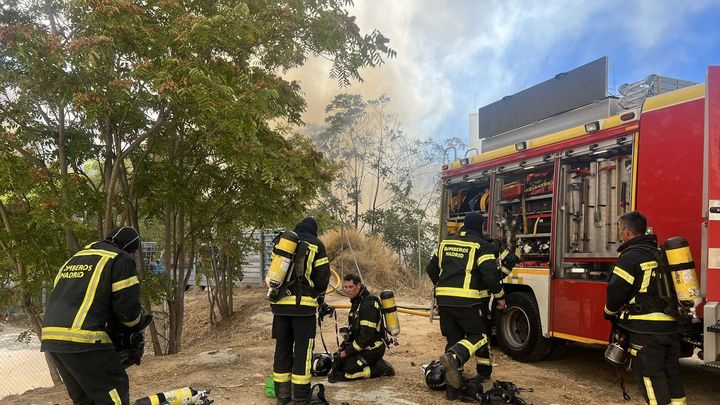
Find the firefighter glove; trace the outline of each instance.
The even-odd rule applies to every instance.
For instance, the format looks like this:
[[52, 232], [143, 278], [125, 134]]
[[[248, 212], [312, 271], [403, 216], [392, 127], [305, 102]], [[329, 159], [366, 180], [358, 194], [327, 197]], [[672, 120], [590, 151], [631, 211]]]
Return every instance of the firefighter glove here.
[[318, 313], [320, 321], [324, 321], [323, 320], [325, 316], [330, 316], [334, 313], [335, 309], [334, 307], [324, 302], [318, 307]]

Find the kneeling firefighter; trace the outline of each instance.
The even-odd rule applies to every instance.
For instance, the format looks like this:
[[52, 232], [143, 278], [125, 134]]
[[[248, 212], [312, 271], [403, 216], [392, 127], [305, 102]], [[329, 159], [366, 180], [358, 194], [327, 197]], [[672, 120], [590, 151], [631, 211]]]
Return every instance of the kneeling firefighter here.
[[342, 328], [344, 340], [334, 358], [332, 371], [328, 377], [329, 382], [356, 380], [385, 376], [393, 376], [395, 372], [392, 366], [383, 359], [385, 351], [385, 330], [381, 302], [379, 298], [371, 294], [362, 282], [361, 278], [355, 274], [346, 274], [343, 278], [343, 289], [351, 301], [351, 308], [348, 318], [348, 328]]
[[139, 282], [136, 273], [136, 265], [132, 255], [140, 246], [140, 238], [136, 230], [130, 227], [114, 228], [105, 240], [93, 243], [78, 252], [63, 265], [54, 280], [54, 288], [48, 300], [43, 322], [41, 351], [50, 353], [66, 387], [69, 396], [75, 404], [100, 403], [129, 404], [129, 381], [124, 367], [139, 363], [145, 345], [140, 331], [153, 319], [141, 313]]
[[648, 404], [685, 404], [686, 400], [680, 375], [679, 359], [680, 355], [680, 338], [678, 334], [678, 324], [672, 307], [677, 304], [663, 298], [670, 294], [663, 282], [665, 275], [664, 262], [655, 235], [646, 235], [647, 220], [641, 213], [634, 211], [622, 215], [618, 220], [618, 239], [624, 242], [618, 248], [620, 256], [614, 268], [607, 287], [607, 301], [604, 310], [604, 317], [629, 333], [629, 352], [632, 357], [632, 368], [639, 388]]
[[483, 217], [479, 212], [471, 212], [465, 218], [463, 226], [455, 237], [448, 238], [441, 242], [437, 254], [433, 256], [426, 270], [435, 287], [435, 294], [439, 309], [441, 333], [446, 339], [445, 354], [439, 359], [445, 370], [446, 388], [446, 397], [451, 400], [458, 399], [463, 381], [462, 374], [463, 366], [471, 357], [475, 356], [478, 364], [477, 368], [479, 381], [489, 377], [492, 367], [490, 362], [488, 332], [483, 318], [485, 311], [489, 310], [488, 301], [493, 294], [498, 310], [505, 307], [504, 293], [496, 259], [497, 247], [495, 241], [482, 235]]
[[295, 226], [294, 232], [287, 232], [282, 235], [273, 250], [272, 262], [268, 274], [271, 279], [268, 283], [271, 289], [268, 295], [273, 315], [272, 336], [276, 341], [273, 368], [273, 375], [277, 404], [284, 405], [292, 400], [294, 404], [306, 404], [310, 395], [311, 366], [316, 330], [316, 320], [315, 315], [319, 305], [325, 308], [324, 297], [330, 278], [329, 264], [324, 245], [317, 237], [318, 226], [314, 218], [305, 218]]

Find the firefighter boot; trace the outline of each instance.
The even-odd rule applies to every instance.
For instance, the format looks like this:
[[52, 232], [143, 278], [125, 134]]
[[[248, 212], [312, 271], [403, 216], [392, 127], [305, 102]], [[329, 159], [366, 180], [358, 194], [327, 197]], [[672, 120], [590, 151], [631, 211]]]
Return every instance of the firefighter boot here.
[[293, 405], [306, 405], [310, 404], [310, 384], [292, 384], [292, 395]]
[[446, 385], [445, 395], [446, 399], [451, 401], [460, 400], [460, 398], [461, 390], [459, 389], [454, 388], [450, 385]]
[[290, 403], [291, 399], [291, 382], [274, 382], [275, 389], [276, 401], [276, 405], [286, 405]]
[[383, 359], [382, 359], [377, 362], [375, 366], [377, 367], [378, 376], [393, 376], [395, 375], [395, 371], [393, 367], [390, 363]]
[[445, 370], [445, 381], [448, 385], [457, 390], [461, 388], [463, 382], [462, 379], [462, 365], [458, 359], [456, 354], [450, 351], [449, 351], [440, 357], [439, 361]]

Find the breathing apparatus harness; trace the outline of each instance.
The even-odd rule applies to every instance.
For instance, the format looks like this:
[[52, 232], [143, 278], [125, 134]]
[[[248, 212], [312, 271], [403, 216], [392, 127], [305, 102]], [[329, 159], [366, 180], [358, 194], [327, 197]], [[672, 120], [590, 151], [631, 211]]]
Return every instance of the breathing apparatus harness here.
[[[293, 294], [293, 289], [298, 290], [295, 291], [296, 299], [295, 306], [300, 307], [302, 296], [302, 280], [305, 274], [307, 254], [309, 249], [307, 242], [299, 239], [296, 233], [291, 231], [277, 234], [273, 241], [274, 246], [273, 253], [273, 260], [271, 263], [269, 272], [270, 280], [270, 287], [268, 293], [268, 299], [272, 302], [277, 302], [283, 296], [289, 296]], [[286, 244], [285, 248], [280, 247], [282, 243]]]
[[636, 312], [661, 312], [671, 316], [680, 322], [684, 317], [682, 314], [670, 273], [671, 269], [667, 261], [666, 255], [663, 249], [659, 247], [655, 248], [645, 245], [630, 245], [625, 251], [635, 250], [644, 252], [652, 257], [658, 264], [655, 274], [655, 279], [657, 298], [651, 297], [636, 296], [637, 303], [631, 305], [628, 309], [631, 313]]

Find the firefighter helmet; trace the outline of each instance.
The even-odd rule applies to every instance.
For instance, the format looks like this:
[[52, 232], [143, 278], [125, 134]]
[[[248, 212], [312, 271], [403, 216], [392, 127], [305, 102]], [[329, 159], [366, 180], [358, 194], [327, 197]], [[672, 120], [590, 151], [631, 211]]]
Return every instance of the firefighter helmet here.
[[332, 357], [327, 353], [317, 353], [313, 355], [312, 359], [311, 374], [314, 376], [324, 376], [328, 375], [332, 367]]
[[425, 377], [425, 381], [428, 387], [433, 390], [441, 390], [445, 388], [445, 370], [441, 363], [436, 360], [434, 360], [426, 366], [424, 372]]

